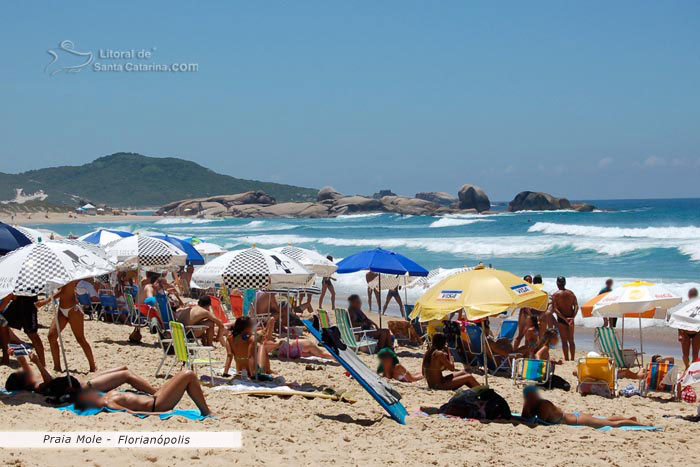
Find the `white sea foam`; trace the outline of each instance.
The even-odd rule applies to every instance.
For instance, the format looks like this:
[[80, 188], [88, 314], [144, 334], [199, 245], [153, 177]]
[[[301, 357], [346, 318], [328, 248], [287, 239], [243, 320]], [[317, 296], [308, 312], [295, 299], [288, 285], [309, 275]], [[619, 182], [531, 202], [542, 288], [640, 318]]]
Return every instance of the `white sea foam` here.
[[155, 222], [155, 224], [164, 225], [192, 224], [206, 224], [214, 222], [220, 222], [224, 219], [205, 219], [186, 217], [166, 217]]
[[434, 228], [449, 227], [453, 227], [458, 226], [467, 225], [480, 222], [492, 222], [492, 221], [485, 219], [466, 218], [456, 217], [443, 217], [431, 223], [428, 227]]
[[643, 238], [666, 239], [696, 239], [700, 240], [700, 227], [692, 226], [660, 227], [630, 228], [597, 226], [541, 222], [537, 222], [527, 230], [530, 232], [538, 232], [547, 234], [583, 236], [605, 238]]
[[370, 213], [354, 214], [340, 215], [335, 218], [340, 220], [357, 219], [372, 217], [375, 217], [384, 215], [387, 213], [376, 212], [378, 213]]

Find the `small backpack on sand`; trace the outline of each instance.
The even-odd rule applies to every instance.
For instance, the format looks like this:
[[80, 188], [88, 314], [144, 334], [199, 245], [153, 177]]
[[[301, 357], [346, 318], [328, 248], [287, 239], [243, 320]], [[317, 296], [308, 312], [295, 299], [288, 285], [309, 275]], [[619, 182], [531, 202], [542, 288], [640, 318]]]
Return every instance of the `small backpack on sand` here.
[[493, 390], [485, 386], [480, 386], [475, 388], [458, 391], [447, 403], [440, 407], [440, 412], [449, 415], [457, 416], [463, 418], [468, 418], [484, 420], [507, 420], [511, 418], [511, 411], [507, 401]]

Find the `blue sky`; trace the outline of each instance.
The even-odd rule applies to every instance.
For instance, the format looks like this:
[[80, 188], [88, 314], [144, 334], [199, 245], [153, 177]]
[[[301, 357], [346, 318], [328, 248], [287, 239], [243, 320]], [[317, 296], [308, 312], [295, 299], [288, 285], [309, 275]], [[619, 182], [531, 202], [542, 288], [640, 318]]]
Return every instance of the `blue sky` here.
[[[700, 3], [692, 1], [540, 2], [339, 2], [317, 1], [279, 2], [72, 2], [4, 4], [0, 33], [4, 49], [0, 79], [0, 171], [15, 172], [52, 165], [77, 165], [117, 151], [186, 158], [234, 176], [318, 187], [329, 184], [346, 193], [371, 193], [385, 187], [405, 195], [423, 191], [455, 191], [464, 183], [480, 184], [493, 199], [504, 200], [527, 188], [580, 199], [700, 196]], [[47, 51], [70, 39], [76, 51], [98, 54], [100, 50], [151, 50], [151, 59], [93, 60], [99, 63], [197, 63], [197, 72], [97, 72], [88, 66], [78, 73], [44, 72], [51, 58]]]

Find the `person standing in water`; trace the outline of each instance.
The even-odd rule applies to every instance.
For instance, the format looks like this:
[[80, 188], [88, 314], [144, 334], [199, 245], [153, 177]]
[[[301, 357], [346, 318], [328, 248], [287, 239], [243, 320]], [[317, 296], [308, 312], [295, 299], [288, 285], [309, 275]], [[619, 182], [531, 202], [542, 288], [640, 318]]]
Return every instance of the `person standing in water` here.
[[[331, 276], [322, 278], [322, 288], [319, 300], [319, 308], [323, 308], [323, 300], [327, 290], [330, 292], [331, 300], [331, 309], [335, 310], [335, 299], [336, 295], [334, 287], [332, 281], [337, 280]], [[333, 262], [333, 257], [329, 255], [327, 258], [330, 262]]]
[[571, 290], [566, 289], [566, 280], [563, 276], [559, 276], [556, 281], [558, 289], [552, 296], [551, 308], [549, 312], [550, 316], [550, 323], [555, 320], [560, 334], [563, 352], [565, 360], [574, 360], [575, 356], [574, 328], [574, 319], [579, 308], [576, 296]]

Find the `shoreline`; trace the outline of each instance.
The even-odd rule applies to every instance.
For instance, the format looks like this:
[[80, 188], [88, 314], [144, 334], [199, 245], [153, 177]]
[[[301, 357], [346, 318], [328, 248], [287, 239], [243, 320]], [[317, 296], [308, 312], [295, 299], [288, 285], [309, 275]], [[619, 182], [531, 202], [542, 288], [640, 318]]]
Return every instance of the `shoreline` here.
[[65, 224], [107, 223], [115, 223], [129, 221], [137, 221], [146, 222], [151, 220], [155, 221], [161, 219], [162, 216], [151, 215], [145, 216], [130, 214], [117, 216], [109, 214], [97, 215], [72, 215], [75, 217], [69, 217], [67, 213], [55, 213], [19, 213], [14, 215], [4, 214], [0, 214], [0, 221], [12, 225], [20, 225]]

